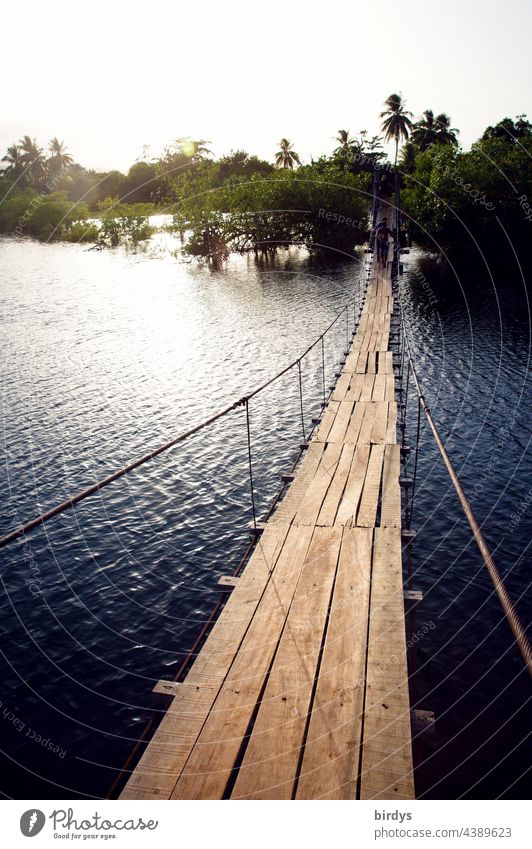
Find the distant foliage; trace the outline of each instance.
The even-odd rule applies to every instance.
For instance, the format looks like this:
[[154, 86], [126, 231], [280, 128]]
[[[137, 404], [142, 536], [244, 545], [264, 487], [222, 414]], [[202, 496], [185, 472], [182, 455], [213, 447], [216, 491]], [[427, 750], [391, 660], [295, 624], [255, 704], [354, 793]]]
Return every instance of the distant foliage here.
[[413, 224], [415, 236], [433, 247], [440, 245], [448, 249], [473, 251], [475, 239], [484, 251], [492, 252], [507, 241], [503, 230], [515, 246], [529, 245], [532, 222], [532, 213], [528, 215], [527, 206], [532, 198], [532, 135], [522, 136], [518, 145], [512, 142], [504, 135], [490, 135], [474, 144], [469, 152], [458, 151], [453, 145], [434, 145], [416, 156], [415, 166], [410, 176], [405, 176], [405, 188], [402, 195], [402, 203]]
[[[0, 180], [0, 197], [4, 198], [0, 205], [0, 232], [23, 236], [31, 236], [41, 240], [72, 239], [72, 227], [88, 217], [88, 207], [84, 204], [72, 204], [63, 192], [55, 192], [48, 195], [40, 194], [29, 188], [22, 191], [10, 193], [11, 184]], [[94, 237], [94, 228], [90, 232]]]
[[188, 234], [186, 250], [193, 255], [205, 257], [216, 263], [224, 259], [230, 252], [266, 254], [294, 244], [304, 245], [310, 250], [352, 254], [353, 248], [367, 239], [368, 215], [368, 180], [366, 175], [354, 175], [344, 171], [333, 162], [324, 159], [310, 165], [298, 167], [297, 171], [283, 169], [267, 174], [254, 174], [248, 179], [227, 181], [217, 188], [210, 188], [183, 196], [174, 220], [175, 229]]

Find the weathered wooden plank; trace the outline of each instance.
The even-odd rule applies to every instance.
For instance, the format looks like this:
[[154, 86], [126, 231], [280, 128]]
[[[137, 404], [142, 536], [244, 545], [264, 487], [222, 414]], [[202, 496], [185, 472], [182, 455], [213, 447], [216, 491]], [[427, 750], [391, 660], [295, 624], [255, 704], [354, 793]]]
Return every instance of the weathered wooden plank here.
[[361, 767], [361, 799], [413, 799], [414, 795], [405, 629], [404, 612], [399, 603], [402, 593], [401, 533], [399, 528], [375, 528], [374, 543], [366, 683], [364, 731]]
[[354, 525], [368, 466], [370, 450], [370, 446], [360, 444], [356, 447], [348, 479], [338, 509], [336, 519], [336, 524]]
[[363, 374], [365, 373], [367, 369], [368, 353], [361, 350], [358, 354], [358, 358], [357, 365], [356, 370], [355, 368], [356, 373]]
[[376, 375], [371, 398], [375, 402], [385, 402], [386, 378], [386, 374], [382, 373]]
[[346, 431], [353, 411], [354, 405], [354, 401], [341, 401], [337, 411], [333, 426], [331, 428], [326, 442], [343, 442]]
[[400, 447], [396, 444], [390, 444], [385, 446], [385, 453], [383, 467], [380, 526], [401, 527], [402, 514], [401, 505], [401, 492], [399, 483], [400, 467]]
[[381, 481], [382, 469], [384, 454], [384, 445], [372, 445], [370, 453], [368, 466], [356, 521], [356, 526], [374, 527], [377, 513]]
[[311, 480], [298, 508], [293, 523], [300, 525], [312, 525], [316, 524], [318, 516], [337, 467], [343, 447], [341, 443], [328, 443], [322, 455], [320, 463], [314, 476]]
[[231, 798], [278, 799], [291, 799], [311, 698], [317, 671], [317, 667], [338, 559], [342, 535], [342, 528], [316, 528], [283, 632], [268, 681]]
[[351, 380], [351, 375], [348, 373], [342, 372], [341, 375], [336, 384], [332, 394], [332, 400], [337, 401], [342, 401], [346, 398]]
[[366, 402], [362, 401], [355, 402], [354, 410], [344, 437], [344, 442], [354, 444], [358, 443], [361, 426], [365, 415], [366, 406]]
[[377, 405], [369, 401], [365, 403], [364, 411], [364, 417], [361, 424], [358, 440], [359, 444], [366, 444], [371, 442], [371, 437], [375, 419], [376, 407]]
[[350, 374], [354, 374], [357, 370], [360, 352], [355, 350], [351, 349], [344, 366], [342, 370], [343, 371]]
[[298, 784], [296, 799], [355, 799], [356, 793], [363, 711], [369, 606], [372, 536], [373, 530], [364, 528], [345, 528], [343, 536], [327, 632]]
[[362, 376], [363, 378], [363, 382], [360, 393], [359, 400], [364, 400], [368, 401], [372, 400], [372, 396], [374, 384], [377, 376], [371, 374], [367, 374]]
[[375, 418], [371, 432], [371, 442], [379, 444], [384, 444], [386, 441], [388, 418], [388, 402], [382, 402], [380, 403], [375, 403]]
[[286, 495], [278, 505], [268, 523], [287, 525], [293, 521], [301, 503], [318, 469], [326, 446], [325, 443], [312, 440], [297, 470], [297, 474]]
[[340, 458], [315, 524], [319, 526], [331, 526], [334, 524], [338, 509], [350, 471], [354, 453], [354, 446], [349, 444], [343, 444]]
[[313, 436], [313, 441], [326, 442], [329, 433], [339, 408], [339, 402], [330, 400], [324, 412], [319, 425]]
[[386, 440], [387, 443], [395, 443], [397, 440], [397, 404], [394, 402], [388, 402], [388, 418]]

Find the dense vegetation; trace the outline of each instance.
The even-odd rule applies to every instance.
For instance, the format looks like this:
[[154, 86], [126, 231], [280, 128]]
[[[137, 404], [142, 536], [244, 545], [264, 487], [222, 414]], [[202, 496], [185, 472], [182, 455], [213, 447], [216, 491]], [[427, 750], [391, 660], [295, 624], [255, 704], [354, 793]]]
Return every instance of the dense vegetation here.
[[135, 163], [126, 175], [113, 171], [104, 174], [88, 171], [73, 162], [64, 145], [56, 139], [49, 144], [50, 157], [28, 136], [9, 148], [4, 160], [7, 164], [0, 180], [0, 232], [34, 236], [42, 240], [59, 239], [97, 242], [111, 247], [126, 239], [136, 243], [151, 234], [147, 216], [154, 211], [172, 212], [175, 230], [186, 235], [186, 252], [218, 262], [232, 251], [268, 252], [292, 244], [303, 244], [316, 251], [325, 247], [347, 253], [367, 238], [369, 196], [373, 164], [384, 157], [380, 138], [368, 139], [364, 132], [356, 140], [343, 130], [339, 145], [331, 155], [303, 167], [290, 141], [282, 138], [275, 165], [240, 150], [214, 160], [203, 140], [180, 139], [157, 160]]
[[305, 245], [309, 250], [348, 255], [368, 237], [373, 168], [381, 169], [384, 188], [391, 168], [382, 149], [383, 140], [394, 143], [397, 166], [403, 175], [403, 207], [410, 220], [413, 236], [431, 246], [438, 245], [457, 251], [471, 238], [486, 246], [501, 238], [501, 223], [515, 245], [526, 244], [532, 215], [532, 126], [523, 115], [491, 125], [469, 151], [460, 150], [457, 132], [447, 114], [426, 109], [417, 122], [399, 93], [387, 97], [381, 117], [383, 137], [360, 133], [353, 138], [346, 129], [339, 130], [331, 154], [304, 165], [289, 139], [281, 139], [273, 164], [241, 150], [214, 159], [205, 140], [181, 138], [166, 148], [160, 157], [134, 163], [126, 174], [117, 171], [94, 172], [76, 163], [62, 142], [52, 138], [46, 152], [28, 135], [7, 149], [0, 175], [0, 232], [54, 239], [94, 242], [111, 247], [125, 241], [136, 243], [150, 236], [149, 214], [158, 211], [171, 212], [174, 221], [170, 228], [183, 235], [185, 252], [218, 263], [232, 252], [268, 253], [293, 244]]
[[412, 157], [412, 144], [406, 153], [411, 160], [403, 163], [405, 189], [402, 194], [402, 206], [411, 218], [414, 236], [433, 248], [435, 244], [457, 253], [471, 250], [477, 257], [474, 242], [478, 243], [480, 249], [491, 254], [502, 249], [508, 238], [517, 249], [527, 245], [532, 224], [532, 211], [529, 205], [532, 194], [532, 125], [521, 116], [515, 121], [507, 118], [486, 130], [481, 139], [467, 152], [460, 151], [455, 144], [431, 144], [424, 150], [416, 149]]

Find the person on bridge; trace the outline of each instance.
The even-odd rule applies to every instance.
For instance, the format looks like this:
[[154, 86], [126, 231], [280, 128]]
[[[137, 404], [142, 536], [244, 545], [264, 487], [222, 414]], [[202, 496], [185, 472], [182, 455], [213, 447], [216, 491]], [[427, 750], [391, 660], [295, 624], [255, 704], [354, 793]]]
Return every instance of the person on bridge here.
[[389, 245], [389, 238], [395, 239], [394, 238], [393, 232], [389, 229], [387, 219], [385, 216], [375, 228], [375, 235], [377, 247], [377, 261], [386, 266], [388, 257]]

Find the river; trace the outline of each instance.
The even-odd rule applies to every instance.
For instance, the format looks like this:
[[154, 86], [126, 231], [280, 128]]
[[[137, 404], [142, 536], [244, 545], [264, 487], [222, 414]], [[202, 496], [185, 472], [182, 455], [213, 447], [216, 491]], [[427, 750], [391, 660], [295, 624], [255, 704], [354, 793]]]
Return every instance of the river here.
[[[144, 249], [92, 251], [76, 244], [44, 244], [8, 238], [0, 239], [2, 355], [2, 533], [176, 435], [261, 384], [305, 350], [349, 300], [360, 274], [360, 260], [334, 265], [313, 261], [296, 249], [257, 266], [252, 258], [234, 257], [218, 272], [182, 259], [160, 235]], [[150, 715], [150, 692], [157, 679], [172, 678], [218, 597], [217, 576], [233, 571], [244, 548], [251, 516], [244, 411], [240, 409], [2, 551], [0, 737], [2, 754], [1, 793], [14, 798], [80, 798], [105, 796]], [[523, 797], [530, 760], [529, 682], [429, 431], [422, 425], [413, 527], [418, 531], [413, 557], [414, 585], [425, 593], [416, 617], [417, 653], [411, 696], [418, 707], [436, 713], [435, 733], [417, 747], [417, 789], [421, 798]], [[527, 547], [532, 533], [532, 495], [526, 452], [530, 436], [530, 401], [527, 385], [530, 345], [530, 319], [523, 282], [476, 272], [454, 276], [415, 248], [406, 259], [401, 292], [425, 394], [523, 620], [531, 620]], [[293, 370], [250, 403], [254, 487], [259, 513], [270, 502], [302, 439], [297, 370]], [[321, 354], [317, 349], [302, 362], [305, 427], [320, 412]], [[331, 383], [345, 343], [345, 320], [340, 320], [325, 340], [327, 384]], [[409, 403], [409, 442], [415, 445], [416, 405]]]

